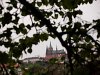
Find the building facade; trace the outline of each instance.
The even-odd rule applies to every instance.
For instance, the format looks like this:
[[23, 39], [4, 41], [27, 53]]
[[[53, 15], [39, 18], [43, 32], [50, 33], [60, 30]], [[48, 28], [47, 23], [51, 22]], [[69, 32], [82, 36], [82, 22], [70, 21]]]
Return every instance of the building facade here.
[[56, 49], [54, 50], [51, 44], [51, 43], [50, 41], [50, 46], [48, 47], [46, 47], [46, 54], [45, 59], [48, 60], [52, 58], [61, 58], [61, 57], [66, 55], [66, 51], [65, 53], [64, 49], [58, 50], [56, 46]]
[[44, 58], [42, 57], [29, 57], [31, 58], [26, 58], [22, 61], [25, 63], [30, 63], [28, 62], [34, 63], [38, 61], [43, 61]]
[[47, 45], [46, 49], [46, 53], [45, 57], [35, 57], [25, 58], [23, 61], [23, 62], [28, 63], [28, 62], [35, 63], [37, 61], [47, 61], [52, 58], [57, 58], [57, 59], [62, 57], [65, 56], [66, 58], [66, 51], [65, 53], [64, 49], [58, 50], [56, 46], [56, 49], [54, 50], [51, 44], [51, 41], [49, 47]]

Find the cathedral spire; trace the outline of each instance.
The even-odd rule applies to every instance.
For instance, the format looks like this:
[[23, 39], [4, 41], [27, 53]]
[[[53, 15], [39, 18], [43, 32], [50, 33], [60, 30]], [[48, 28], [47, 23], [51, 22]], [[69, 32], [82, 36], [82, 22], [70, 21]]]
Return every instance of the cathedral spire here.
[[51, 41], [50, 43], [50, 48], [52, 48]]
[[57, 44], [56, 47], [56, 52], [58, 49], [57, 48]]
[[46, 46], [46, 56], [48, 53], [48, 46]]
[[48, 46], [46, 46], [46, 52], [48, 50]]
[[53, 48], [51, 44], [51, 41], [50, 44], [49, 49], [52, 50], [53, 50]]

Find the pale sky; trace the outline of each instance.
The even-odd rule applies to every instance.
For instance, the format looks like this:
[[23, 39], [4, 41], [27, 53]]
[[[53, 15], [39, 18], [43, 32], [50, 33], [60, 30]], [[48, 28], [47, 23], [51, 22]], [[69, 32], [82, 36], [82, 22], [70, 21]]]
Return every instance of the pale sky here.
[[[100, 18], [100, 0], [96, 0], [98, 1], [93, 2], [93, 4], [80, 5], [78, 9], [81, 9], [83, 11], [83, 15], [81, 16], [80, 17], [84, 20], [91, 22], [93, 19], [97, 19]], [[57, 39], [53, 39], [51, 37], [48, 41], [42, 42], [37, 45], [38, 46], [33, 46], [33, 52], [30, 54], [23, 55], [24, 58], [28, 57], [37, 56], [45, 56], [46, 46], [49, 46], [50, 44], [50, 40], [51, 42], [51, 43], [54, 49], [56, 49], [56, 44], [59, 50], [60, 49], [64, 49], [61, 45], [59, 41]]]
[[98, 1], [94, 1], [93, 4], [88, 4], [82, 5], [78, 8], [81, 9], [83, 12], [83, 16], [82, 17], [84, 20], [91, 21], [91, 20], [100, 18], [100, 0], [96, 0]]

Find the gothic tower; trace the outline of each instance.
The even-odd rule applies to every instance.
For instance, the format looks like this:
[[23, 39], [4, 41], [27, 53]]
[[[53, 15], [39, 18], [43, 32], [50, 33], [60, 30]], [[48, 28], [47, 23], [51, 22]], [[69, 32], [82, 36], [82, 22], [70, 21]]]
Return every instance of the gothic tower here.
[[53, 48], [51, 44], [51, 41], [50, 43], [50, 47], [49, 45], [48, 50], [51, 50], [52, 52]]
[[48, 47], [47, 45], [46, 50], [46, 56], [51, 55], [52, 55], [53, 48], [51, 44], [51, 43], [50, 41], [50, 46]]

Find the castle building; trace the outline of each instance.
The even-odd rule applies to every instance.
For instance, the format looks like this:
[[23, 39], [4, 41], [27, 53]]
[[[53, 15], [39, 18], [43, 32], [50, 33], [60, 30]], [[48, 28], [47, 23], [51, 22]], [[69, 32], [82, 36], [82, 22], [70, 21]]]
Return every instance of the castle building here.
[[66, 57], [66, 51], [65, 53], [64, 49], [58, 50], [56, 45], [56, 49], [54, 50], [51, 44], [51, 41], [49, 47], [47, 45], [46, 50], [46, 56], [44, 57], [32, 57], [23, 59], [24, 64], [25, 63], [30, 63], [28, 62], [34, 63], [38, 61], [47, 61], [52, 58], [57, 58], [58, 59], [64, 56]]
[[46, 50], [46, 54], [45, 59], [48, 60], [52, 58], [61, 58], [61, 57], [66, 55], [66, 54], [64, 50], [65, 49], [58, 50], [56, 45], [56, 49], [54, 50], [51, 44], [51, 43], [50, 41], [50, 46], [49, 47], [47, 46]]

